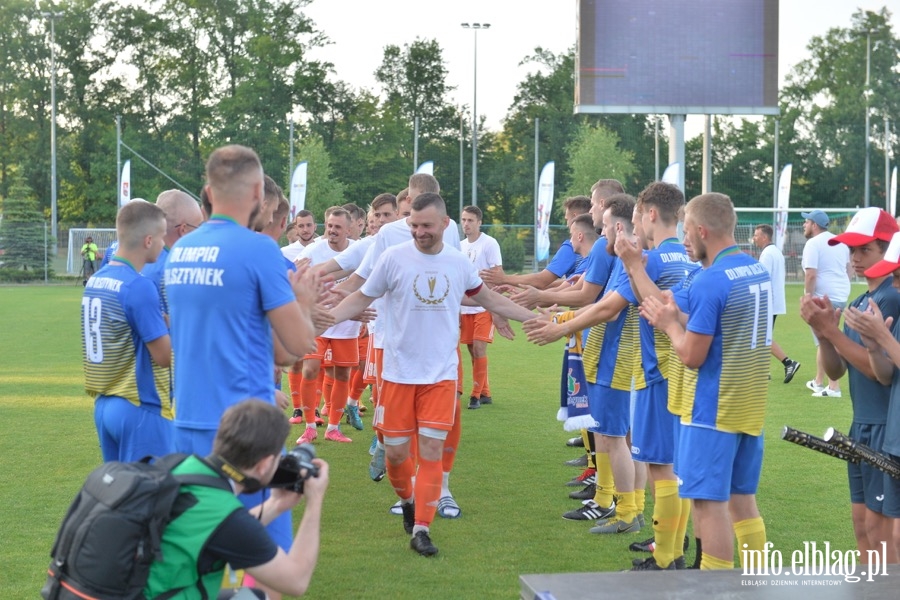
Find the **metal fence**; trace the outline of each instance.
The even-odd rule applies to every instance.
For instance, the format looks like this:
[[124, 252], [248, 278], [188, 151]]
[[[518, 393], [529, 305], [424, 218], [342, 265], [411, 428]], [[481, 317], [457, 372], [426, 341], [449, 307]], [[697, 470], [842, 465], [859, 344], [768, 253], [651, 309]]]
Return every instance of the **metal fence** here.
[[[91, 232], [101, 252], [115, 239], [115, 230], [106, 228], [88, 229], [78, 228], [66, 229], [60, 228], [57, 246], [57, 253], [54, 257], [52, 246], [45, 262], [52, 272], [74, 274], [81, 268], [76, 254], [86, 233]], [[514, 238], [521, 247], [523, 258], [520, 265], [510, 265], [517, 268], [507, 270], [537, 271], [545, 267], [548, 261], [542, 261], [536, 264], [534, 258], [534, 226], [530, 224], [490, 224], [483, 227], [483, 231], [501, 241], [508, 237]], [[803, 283], [803, 272], [801, 266], [802, 251], [806, 241], [803, 234], [803, 219], [799, 213], [800, 209], [791, 209], [783, 250], [785, 256], [787, 281], [794, 283]], [[758, 258], [760, 249], [754, 247], [750, 239], [756, 226], [764, 223], [774, 226], [775, 211], [764, 209], [745, 209], [737, 208], [738, 219], [735, 236], [740, 249]], [[837, 233], [844, 230], [851, 217], [856, 211], [852, 209], [827, 209], [831, 218], [830, 231]], [[549, 227], [551, 255], [569, 235], [567, 227], [558, 223]], [[49, 228], [49, 223], [45, 223], [45, 228]]]

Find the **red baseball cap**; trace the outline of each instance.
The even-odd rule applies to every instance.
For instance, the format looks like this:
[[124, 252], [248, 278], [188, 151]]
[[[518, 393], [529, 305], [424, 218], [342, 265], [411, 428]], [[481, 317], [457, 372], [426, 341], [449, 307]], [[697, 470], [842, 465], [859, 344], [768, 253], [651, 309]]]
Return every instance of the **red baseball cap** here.
[[881, 277], [892, 273], [900, 267], [900, 232], [897, 232], [892, 238], [883, 259], [865, 271], [864, 274], [866, 277], [873, 278]]
[[893, 235], [900, 230], [895, 219], [882, 209], [875, 207], [868, 207], [859, 211], [853, 216], [844, 233], [838, 234], [827, 241], [831, 246], [843, 243], [851, 247], [861, 246], [875, 240], [891, 241]]

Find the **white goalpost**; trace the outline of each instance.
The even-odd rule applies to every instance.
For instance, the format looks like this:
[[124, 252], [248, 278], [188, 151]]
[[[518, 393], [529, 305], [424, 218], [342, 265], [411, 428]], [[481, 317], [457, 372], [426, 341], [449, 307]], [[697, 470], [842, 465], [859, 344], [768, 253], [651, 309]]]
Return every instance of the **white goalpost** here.
[[82, 266], [81, 249], [85, 241], [88, 236], [92, 237], [93, 241], [98, 247], [97, 265], [99, 266], [99, 262], [109, 245], [116, 240], [116, 230], [113, 228], [73, 228], [69, 230], [66, 269], [67, 274], [73, 274], [81, 272]]

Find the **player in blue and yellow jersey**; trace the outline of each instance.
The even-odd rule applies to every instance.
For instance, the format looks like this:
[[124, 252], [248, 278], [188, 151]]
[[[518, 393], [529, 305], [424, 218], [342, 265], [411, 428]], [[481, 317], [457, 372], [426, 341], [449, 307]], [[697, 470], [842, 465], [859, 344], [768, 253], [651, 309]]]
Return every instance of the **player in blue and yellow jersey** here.
[[82, 301], [82, 326], [85, 391], [95, 399], [95, 420], [104, 461], [135, 461], [147, 455], [161, 456], [172, 452], [172, 424], [173, 412], [169, 391], [170, 340], [160, 307], [159, 295], [153, 283], [139, 274], [145, 264], [157, 260], [163, 247], [165, 230], [165, 216], [160, 208], [143, 200], [134, 200], [118, 212], [116, 223], [119, 248], [108, 265], [102, 268], [86, 284]]
[[[634, 378], [646, 382], [646, 387], [638, 389], [634, 412], [632, 438], [632, 454], [635, 460], [646, 463], [654, 488], [654, 504], [653, 525], [655, 542], [653, 556], [635, 566], [633, 570], [671, 569], [681, 565], [683, 552], [681, 524], [686, 528], [687, 518], [682, 519], [682, 510], [685, 504], [678, 495], [677, 479], [673, 470], [674, 459], [676, 416], [668, 410], [668, 367], [671, 351], [670, 340], [641, 317], [640, 322], [640, 339], [641, 360]], [[637, 198], [633, 219], [635, 237], [650, 249], [644, 254], [644, 270], [658, 290], [668, 290], [679, 284], [693, 266], [676, 234], [678, 214], [684, 205], [684, 196], [676, 186], [656, 181], [646, 187]], [[640, 298], [630, 284], [619, 286], [620, 294], [636, 307]], [[616, 250], [626, 254], [625, 246], [633, 244], [626, 236], [617, 237]]]
[[696, 197], [685, 206], [685, 245], [702, 266], [687, 291], [687, 317], [681, 312], [670, 291], [643, 299], [641, 314], [671, 338], [673, 352], [685, 363], [684, 398], [676, 455], [681, 497], [693, 499], [695, 520], [703, 531], [704, 546], [700, 569], [733, 569], [734, 535], [741, 550], [762, 550], [765, 543], [765, 527], [755, 501], [762, 461], [765, 400], [754, 391], [766, 386], [771, 338], [771, 281], [765, 268], [750, 256], [741, 252], [734, 239], [736, 217], [730, 197], [710, 192]]
[[[577, 308], [587, 306], [597, 301], [603, 293], [611, 274], [614, 258], [607, 250], [607, 239], [601, 235], [594, 243], [587, 257], [578, 268], [583, 268], [583, 274], [572, 284], [565, 283], [542, 290], [532, 286], [527, 286], [511, 296], [512, 300], [527, 308], [538, 306], [547, 307], [555, 305]], [[570, 484], [578, 485], [584, 483], [587, 487], [581, 492], [590, 493], [590, 485], [606, 488], [603, 493], [611, 493], [613, 485], [608, 455], [603, 451], [598, 452], [595, 438], [584, 429], [582, 436], [587, 454], [587, 467], [581, 475], [572, 480]], [[590, 207], [589, 212], [597, 229], [601, 229], [605, 199], [615, 194], [623, 193], [624, 189], [621, 183], [614, 179], [601, 179], [594, 183], [591, 189]], [[567, 206], [567, 217], [571, 209]], [[593, 482], [599, 477], [600, 481]], [[567, 204], [574, 199], [570, 198]]]
[[[608, 453], [619, 502], [618, 507], [612, 503], [611, 486], [598, 485], [593, 500], [586, 501], [582, 508], [566, 513], [563, 518], [574, 520], [604, 520], [590, 531], [597, 533], [632, 533], [640, 530], [639, 510], [635, 495], [635, 473], [630, 451], [625, 437], [630, 429], [630, 398], [636, 360], [640, 355], [637, 311], [623, 295], [622, 286], [629, 287], [628, 279], [619, 262], [615, 261], [603, 298], [598, 302], [577, 312], [574, 319], [568, 320], [566, 315], [556, 319], [565, 323], [529, 324], [526, 329], [530, 340], [539, 343], [546, 343], [593, 325], [585, 349], [584, 361], [591, 413], [598, 425], [594, 433], [600, 434], [599, 451]], [[633, 197], [617, 193], [604, 200], [602, 219], [605, 236], [608, 240], [605, 250], [609, 256], [613, 255], [617, 236], [632, 234]], [[646, 386], [642, 378], [634, 383], [637, 390]], [[592, 358], [588, 353], [590, 348], [593, 352]]]
[[[676, 303], [684, 311], [688, 311], [687, 292], [695, 275], [702, 267], [694, 262], [689, 250], [680, 245], [685, 255], [672, 254], [671, 249], [677, 244], [676, 231], [680, 210], [672, 211], [667, 207], [680, 202], [683, 206], [683, 195], [676, 187], [654, 182], [639, 195], [635, 215], [635, 235], [645, 238], [646, 246], [655, 246], [660, 239], [668, 252], [654, 255], [653, 250], [645, 256], [637, 244], [624, 237], [617, 239], [616, 252], [628, 275], [635, 298], [639, 303], [644, 298], [661, 293], [661, 289], [648, 273], [663, 274], [659, 283], [673, 292]], [[630, 550], [653, 552], [653, 561], [636, 561], [635, 566], [641, 570], [653, 570], [661, 564], [665, 566], [670, 550], [677, 568], [681, 568], [679, 557], [685, 548], [680, 544], [687, 530], [691, 505], [690, 501], [677, 497], [677, 467], [672, 456], [672, 464], [656, 464], [650, 467], [655, 489], [654, 515], [653, 519], [654, 537], [630, 545]], [[648, 330], [652, 331], [658, 369], [666, 381], [667, 393], [663, 406], [671, 417], [662, 417], [674, 425], [671, 435], [674, 449], [680, 424], [685, 366], [672, 350], [668, 337], [641, 318], [642, 335], [650, 339]], [[639, 404], [636, 408], [633, 436], [637, 436], [638, 441], [633, 443], [640, 453], [647, 444], [640, 439], [648, 436], [639, 410], [647, 405]], [[693, 567], [698, 569], [701, 552], [701, 531], [695, 522], [694, 533], [697, 553]], [[669, 272], [665, 274], [662, 266], [654, 266], [661, 259]], [[662, 215], [671, 213], [669, 222], [663, 222]], [[673, 535], [672, 526], [676, 524], [675, 513], [680, 515]], [[672, 482], [657, 485], [659, 480]]]

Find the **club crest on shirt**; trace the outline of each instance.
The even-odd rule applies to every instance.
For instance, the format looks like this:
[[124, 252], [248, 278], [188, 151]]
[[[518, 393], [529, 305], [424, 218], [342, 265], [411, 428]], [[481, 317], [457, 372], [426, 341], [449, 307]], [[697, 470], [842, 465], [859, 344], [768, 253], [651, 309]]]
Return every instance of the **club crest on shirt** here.
[[438, 276], [432, 275], [425, 276], [428, 291], [426, 298], [420, 291], [420, 275], [416, 275], [412, 286], [415, 297], [421, 302], [428, 305], [437, 305], [442, 303], [448, 296], [450, 289], [450, 281], [446, 274], [442, 274], [444, 287], [443, 293], [438, 286]]

